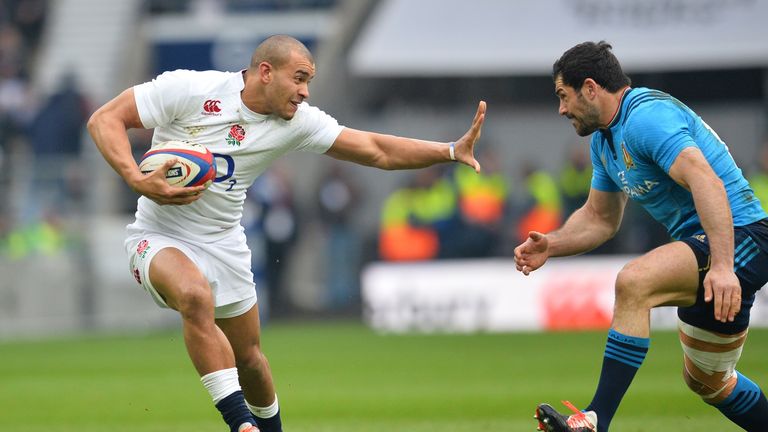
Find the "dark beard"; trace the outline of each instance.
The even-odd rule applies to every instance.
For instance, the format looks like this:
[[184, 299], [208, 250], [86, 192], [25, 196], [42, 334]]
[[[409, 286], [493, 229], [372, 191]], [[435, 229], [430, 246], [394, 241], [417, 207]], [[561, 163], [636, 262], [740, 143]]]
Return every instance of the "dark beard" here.
[[574, 126], [578, 135], [583, 137], [591, 135], [594, 132], [600, 127], [599, 120], [600, 116], [598, 110], [592, 106], [588, 106], [588, 108], [584, 113], [583, 117], [579, 118]]

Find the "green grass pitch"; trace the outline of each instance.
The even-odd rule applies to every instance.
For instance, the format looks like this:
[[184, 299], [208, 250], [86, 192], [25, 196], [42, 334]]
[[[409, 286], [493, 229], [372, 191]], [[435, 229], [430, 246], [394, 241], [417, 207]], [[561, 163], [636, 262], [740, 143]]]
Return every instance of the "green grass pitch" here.
[[[264, 328], [263, 346], [270, 359], [278, 389], [286, 432], [418, 432], [535, 431], [532, 415], [537, 402], [548, 402], [560, 408], [559, 399], [568, 398], [579, 407], [589, 402], [598, 376], [606, 332], [449, 335], [378, 335], [360, 324], [314, 322], [306, 323], [276, 323]], [[227, 430], [189, 363], [179, 331], [139, 336], [115, 336], [0, 343], [0, 432], [223, 432]], [[614, 420], [612, 430], [627, 432], [672, 430], [679, 431], [739, 431], [687, 390], [681, 378], [681, 353], [675, 332], [655, 332], [647, 359]], [[768, 387], [768, 330], [752, 330], [739, 369], [763, 385]]]

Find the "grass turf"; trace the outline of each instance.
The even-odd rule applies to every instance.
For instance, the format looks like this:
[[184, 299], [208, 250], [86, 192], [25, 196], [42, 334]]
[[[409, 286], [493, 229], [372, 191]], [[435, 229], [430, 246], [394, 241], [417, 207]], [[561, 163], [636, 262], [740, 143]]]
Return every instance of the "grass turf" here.
[[[405, 432], [534, 431], [532, 416], [536, 403], [548, 402], [560, 409], [559, 399], [567, 398], [581, 407], [590, 401], [597, 380], [606, 332], [451, 335], [378, 335], [358, 323], [275, 323], [264, 329], [263, 346], [272, 364], [287, 432]], [[227, 430], [194, 373], [178, 331], [139, 336], [117, 336], [0, 343], [0, 431], [27, 432], [214, 432]], [[685, 388], [680, 372], [682, 355], [674, 332], [655, 332], [647, 358], [612, 425], [612, 430], [629, 432], [671, 430], [679, 432], [709, 430], [740, 431]], [[768, 357], [768, 330], [752, 330], [739, 369], [757, 382], [768, 386], [768, 371], [761, 360]]]

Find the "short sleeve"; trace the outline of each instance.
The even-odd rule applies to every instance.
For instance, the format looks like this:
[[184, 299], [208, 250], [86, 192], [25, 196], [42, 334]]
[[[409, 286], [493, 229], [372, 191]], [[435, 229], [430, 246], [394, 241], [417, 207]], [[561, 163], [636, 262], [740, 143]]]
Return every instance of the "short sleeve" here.
[[143, 126], [147, 129], [170, 124], [182, 114], [189, 92], [190, 84], [190, 71], [177, 70], [170, 72], [165, 72], [149, 82], [134, 86], [134, 95], [139, 115]]
[[594, 189], [605, 192], [617, 192], [621, 190], [610, 177], [607, 172], [603, 161], [599, 143], [601, 139], [599, 133], [594, 133], [592, 140], [590, 154], [593, 168], [591, 186]]
[[303, 102], [299, 107], [296, 120], [300, 120], [301, 124], [301, 139], [296, 148], [297, 150], [318, 153], [325, 153], [333, 144], [345, 126], [339, 125], [336, 119], [317, 108]]
[[682, 150], [689, 147], [697, 147], [696, 143], [691, 135], [688, 122], [689, 117], [683, 109], [672, 104], [659, 102], [640, 107], [630, 114], [625, 127], [624, 136], [627, 143], [637, 155], [656, 164], [668, 173], [672, 165]]

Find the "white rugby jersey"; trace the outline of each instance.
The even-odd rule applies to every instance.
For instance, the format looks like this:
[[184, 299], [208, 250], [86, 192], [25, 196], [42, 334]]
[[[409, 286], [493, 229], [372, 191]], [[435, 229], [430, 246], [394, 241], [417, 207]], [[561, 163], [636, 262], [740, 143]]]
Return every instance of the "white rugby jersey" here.
[[327, 152], [343, 128], [334, 118], [303, 102], [291, 120], [254, 113], [243, 104], [240, 93], [244, 86], [243, 73], [233, 72], [177, 70], [163, 73], [153, 80], [134, 87], [135, 99], [142, 124], [147, 128], [154, 128], [153, 144], [170, 140], [185, 140], [197, 142], [207, 147], [216, 156], [217, 178], [199, 200], [187, 205], [159, 205], [144, 196], [139, 198], [134, 226], [204, 242], [210, 242], [222, 238], [234, 229], [239, 229], [246, 192], [258, 176], [268, 168], [273, 160], [290, 151]]

